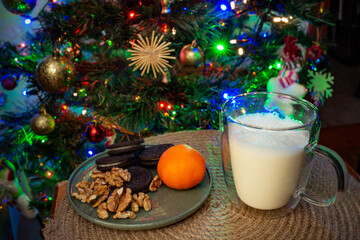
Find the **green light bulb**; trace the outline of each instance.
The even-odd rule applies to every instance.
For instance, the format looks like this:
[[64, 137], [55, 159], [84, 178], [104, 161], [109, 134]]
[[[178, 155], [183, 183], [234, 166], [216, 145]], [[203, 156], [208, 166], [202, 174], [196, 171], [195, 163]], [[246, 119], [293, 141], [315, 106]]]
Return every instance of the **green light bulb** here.
[[220, 44], [216, 46], [218, 47], [217, 48], [219, 51], [223, 51], [224, 50], [224, 46]]

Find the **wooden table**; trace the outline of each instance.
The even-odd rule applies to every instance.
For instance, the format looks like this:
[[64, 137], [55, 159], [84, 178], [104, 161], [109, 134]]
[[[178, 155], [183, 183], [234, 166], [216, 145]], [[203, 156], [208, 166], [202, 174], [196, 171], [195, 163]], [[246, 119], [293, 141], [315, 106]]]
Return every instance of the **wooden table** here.
[[[156, 239], [160, 237], [166, 239], [246, 239], [262, 239], [266, 238], [279, 239], [293, 239], [297, 238], [310, 239], [357, 239], [360, 234], [360, 177], [348, 163], [347, 166], [350, 174], [348, 191], [342, 201], [327, 208], [318, 207], [302, 201], [293, 212], [285, 217], [271, 220], [252, 218], [245, 218], [236, 213], [235, 205], [231, 205], [226, 198], [226, 191], [221, 164], [220, 143], [220, 137], [217, 131], [204, 130], [200, 131], [179, 132], [147, 138], [145, 142], [150, 144], [166, 142], [176, 144], [185, 143], [193, 147], [203, 154], [212, 173], [214, 180], [212, 192], [201, 208], [191, 216], [180, 222], [163, 228], [140, 231], [123, 231], [101, 227], [88, 221], [75, 212], [66, 198], [66, 182], [57, 183], [54, 199], [52, 219], [46, 224], [43, 231], [47, 239], [58, 239], [77, 238], [95, 239], [112, 238], [116, 236], [120, 239]], [[326, 178], [331, 175], [323, 175], [323, 169], [326, 173], [329, 168], [333, 169], [329, 163], [327, 166], [316, 164], [315, 171], [316, 179], [324, 180], [323, 184], [328, 185]]]

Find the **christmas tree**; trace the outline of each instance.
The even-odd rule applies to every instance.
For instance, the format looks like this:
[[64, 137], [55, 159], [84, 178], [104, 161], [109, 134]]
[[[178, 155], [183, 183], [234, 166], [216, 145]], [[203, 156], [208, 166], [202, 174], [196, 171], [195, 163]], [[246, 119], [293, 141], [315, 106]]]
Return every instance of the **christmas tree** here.
[[[19, 172], [28, 177], [32, 196], [31, 205], [35, 207], [45, 216], [49, 213], [54, 186], [59, 181], [66, 180], [74, 169], [87, 158], [104, 150], [108, 144], [170, 132], [185, 130], [218, 129], [218, 117], [222, 103], [231, 97], [245, 92], [268, 91], [278, 91], [301, 97], [305, 95], [318, 105], [323, 104], [325, 99], [331, 96], [332, 77], [328, 70], [325, 52], [328, 46], [327, 39], [321, 32], [331, 23], [331, 15], [327, 12], [323, 2], [315, 0], [303, 1], [291, 1], [275, 0], [270, 1], [154, 0], [70, 0], [66, 1], [50, 0], [36, 17], [29, 18], [27, 14], [34, 8], [36, 1], [1, 0], [8, 10], [32, 21], [38, 21], [41, 27], [28, 34], [27, 41], [19, 45], [2, 41], [0, 51], [0, 77], [3, 88], [10, 90], [16, 87], [17, 81], [27, 81], [27, 95], [37, 97], [36, 104], [26, 107], [22, 113], [7, 112], [1, 116], [1, 155], [11, 162]], [[6, 101], [6, 96], [0, 95], [1, 107]]]

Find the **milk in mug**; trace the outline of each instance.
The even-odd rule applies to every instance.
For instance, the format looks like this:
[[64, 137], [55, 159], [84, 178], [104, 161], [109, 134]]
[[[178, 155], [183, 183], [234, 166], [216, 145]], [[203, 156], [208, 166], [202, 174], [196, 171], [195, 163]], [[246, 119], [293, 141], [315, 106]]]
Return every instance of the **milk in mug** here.
[[[309, 138], [309, 133], [304, 130], [285, 130], [281, 131], [271, 130], [262, 130], [244, 126], [237, 123], [229, 122], [229, 139], [231, 162], [236, 190], [238, 195], [242, 201], [251, 207], [264, 210], [268, 210], [280, 208], [285, 206], [296, 189], [304, 157], [304, 147], [308, 144]], [[279, 118], [276, 114], [268, 113], [255, 113], [238, 116], [235, 120], [243, 124], [253, 126], [260, 128], [273, 129], [293, 128], [302, 125], [302, 124], [288, 117], [284, 118]]]

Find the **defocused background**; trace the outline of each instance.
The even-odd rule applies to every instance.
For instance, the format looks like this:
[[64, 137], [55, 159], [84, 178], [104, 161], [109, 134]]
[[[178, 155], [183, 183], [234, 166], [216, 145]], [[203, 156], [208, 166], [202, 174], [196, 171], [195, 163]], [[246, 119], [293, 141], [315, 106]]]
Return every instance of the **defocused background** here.
[[[329, 42], [335, 44], [327, 53], [329, 63], [328, 64], [330, 71], [334, 77], [334, 81], [332, 97], [326, 100], [324, 105], [319, 107], [322, 120], [322, 125], [324, 134], [322, 140], [324, 144], [334, 149], [355, 169], [358, 167], [358, 159], [360, 155], [360, 59], [360, 1], [356, 0], [331, 0], [325, 1], [325, 5], [329, 7], [332, 12], [339, 12], [336, 16], [336, 26], [332, 27], [322, 28], [320, 33], [323, 37], [327, 37]], [[28, 20], [37, 15], [47, 2], [44, 0], [38, 0], [34, 9], [30, 14], [28, 18], [17, 15], [10, 12], [4, 8], [3, 4], [0, 4], [0, 40], [5, 41], [9, 41], [18, 45], [25, 41], [24, 34], [40, 27], [36, 21]], [[9, 214], [6, 208], [0, 209], [0, 220], [11, 218], [12, 225], [10, 226], [8, 222], [0, 222], [0, 229], [7, 229], [0, 233], [0, 239], [13, 239], [14, 235], [11, 229], [22, 229], [17, 232], [18, 239], [41, 239], [40, 232], [41, 222], [36, 219], [30, 220], [21, 215]], [[0, 114], [7, 112], [23, 112], [26, 105], [30, 104], [37, 99], [28, 95], [25, 81], [19, 81], [19, 85], [14, 89], [9, 91], [0, 86], [0, 92], [3, 92], [7, 97], [6, 104], [0, 110]]]

